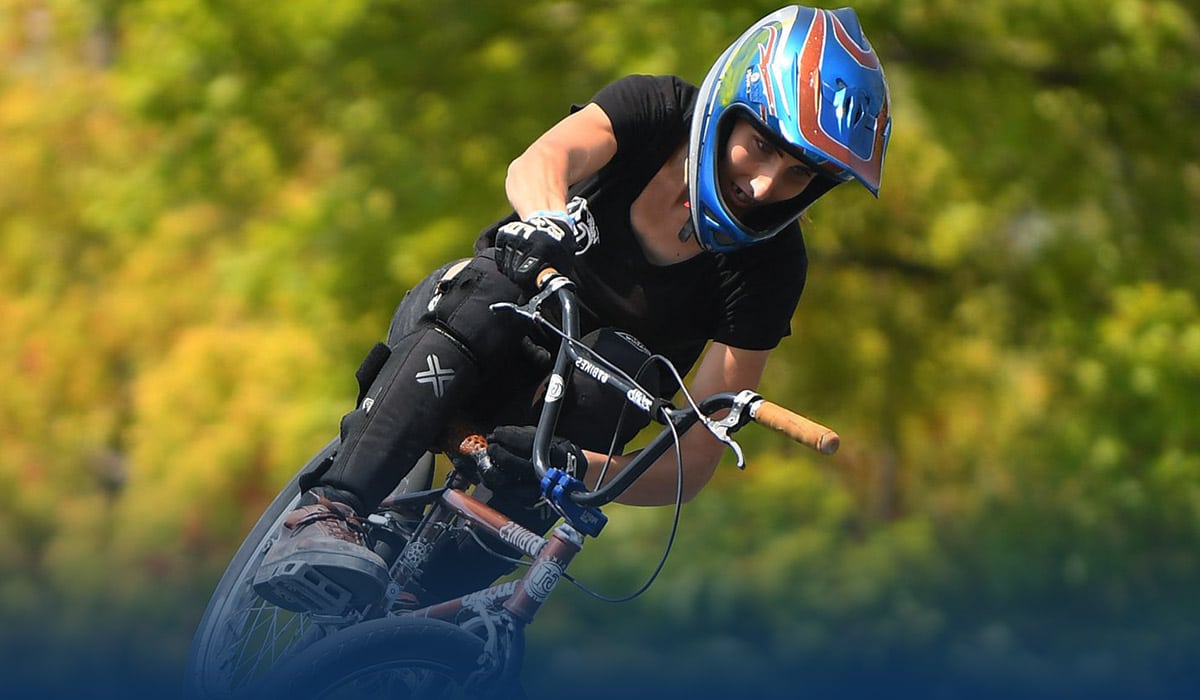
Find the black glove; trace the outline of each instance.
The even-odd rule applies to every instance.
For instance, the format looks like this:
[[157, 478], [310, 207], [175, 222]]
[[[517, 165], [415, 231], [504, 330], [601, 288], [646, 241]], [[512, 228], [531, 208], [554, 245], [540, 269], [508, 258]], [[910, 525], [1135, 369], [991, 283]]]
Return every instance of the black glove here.
[[497, 252], [496, 263], [501, 272], [524, 289], [532, 290], [538, 273], [548, 265], [565, 274], [572, 268], [576, 243], [573, 220], [564, 212], [540, 212], [523, 221], [516, 221], [505, 224], [498, 229], [495, 238]]
[[[488, 445], [487, 452], [493, 466], [492, 472], [483, 479], [490, 488], [505, 487], [528, 487], [541, 488], [531, 461], [535, 428], [523, 426], [498, 426], [487, 437]], [[586, 474], [587, 460], [584, 451], [564, 438], [552, 438], [548, 454], [550, 465], [580, 479]]]

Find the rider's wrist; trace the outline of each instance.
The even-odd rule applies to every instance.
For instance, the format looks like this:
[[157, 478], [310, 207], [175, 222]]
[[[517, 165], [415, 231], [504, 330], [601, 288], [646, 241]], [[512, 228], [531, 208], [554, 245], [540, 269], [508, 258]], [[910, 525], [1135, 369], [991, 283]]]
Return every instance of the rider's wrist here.
[[574, 219], [568, 212], [561, 210], [552, 210], [547, 209], [530, 212], [525, 218], [526, 221], [531, 221], [538, 218], [547, 219], [565, 226], [569, 230], [573, 230], [576, 223]]

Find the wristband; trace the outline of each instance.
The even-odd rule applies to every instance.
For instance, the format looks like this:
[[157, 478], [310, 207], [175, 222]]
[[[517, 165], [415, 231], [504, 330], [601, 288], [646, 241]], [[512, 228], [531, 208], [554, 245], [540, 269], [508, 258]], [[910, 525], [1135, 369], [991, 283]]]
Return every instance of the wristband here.
[[524, 219], [527, 221], [539, 217], [554, 220], [560, 222], [566, 222], [572, 230], [576, 223], [574, 219], [568, 212], [560, 210], [539, 210], [531, 213]]

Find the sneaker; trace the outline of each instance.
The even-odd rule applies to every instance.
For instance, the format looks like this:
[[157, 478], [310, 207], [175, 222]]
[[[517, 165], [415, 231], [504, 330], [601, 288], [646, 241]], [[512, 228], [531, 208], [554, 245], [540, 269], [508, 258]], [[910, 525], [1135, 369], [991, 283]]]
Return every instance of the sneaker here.
[[366, 546], [363, 523], [350, 506], [320, 496], [316, 503], [299, 507], [290, 513], [283, 523], [282, 531], [265, 555], [254, 581], [254, 590], [263, 598], [275, 605], [293, 611], [335, 616], [343, 616], [352, 611], [380, 601], [389, 580], [389, 572], [383, 560]]

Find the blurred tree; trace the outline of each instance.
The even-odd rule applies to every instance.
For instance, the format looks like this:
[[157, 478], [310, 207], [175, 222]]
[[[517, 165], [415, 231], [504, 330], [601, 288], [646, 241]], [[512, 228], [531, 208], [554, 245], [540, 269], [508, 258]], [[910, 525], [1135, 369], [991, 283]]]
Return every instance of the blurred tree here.
[[[790, 338], [772, 360], [764, 391], [839, 428], [845, 447], [832, 461], [806, 457], [771, 434], [744, 432], [752, 471], [726, 474], [688, 509], [671, 563], [646, 599], [619, 612], [567, 594], [534, 635], [535, 648], [585, 623], [610, 642], [602, 653], [654, 673], [686, 655], [681, 673], [755, 683], [755, 673], [804, 657], [877, 668], [923, 656], [956, 673], [1036, 683], [1088, 681], [1150, 688], [1156, 675], [1189, 667], [1200, 637], [1189, 589], [1200, 565], [1195, 404], [1200, 392], [1195, 227], [1200, 190], [1200, 145], [1190, 132], [1200, 99], [1200, 30], [1194, 5], [1174, 0], [859, 1], [854, 4], [888, 71], [896, 123], [880, 202], [845, 187], [819, 202], [804, 225], [814, 265]], [[561, 2], [480, 0], [465, 6], [397, 0], [258, 2], [251, 0], [16, 0], [0, 8], [0, 386], [0, 480], [16, 487], [0, 492], [0, 653], [35, 659], [30, 640], [124, 632], [165, 663], [177, 663], [213, 581], [273, 488], [331, 435], [354, 390], [352, 371], [407, 287], [436, 264], [468, 252], [478, 229], [504, 211], [504, 165], [569, 107], [624, 72], [674, 72], [698, 83], [720, 49], [774, 3]], [[611, 590], [637, 585], [654, 561], [668, 513], [623, 509], [580, 571]], [[638, 656], [610, 645], [639, 635], [695, 642]]]

